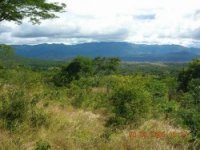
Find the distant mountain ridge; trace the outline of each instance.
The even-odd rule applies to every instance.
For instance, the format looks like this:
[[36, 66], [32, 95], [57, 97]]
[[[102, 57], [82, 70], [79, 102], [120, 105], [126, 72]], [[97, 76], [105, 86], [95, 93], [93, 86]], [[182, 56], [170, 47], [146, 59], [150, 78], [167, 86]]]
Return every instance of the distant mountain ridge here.
[[40, 59], [59, 60], [65, 60], [73, 58], [80, 55], [82, 56], [95, 57], [101, 56], [102, 57], [118, 57], [125, 61], [148, 61], [153, 62], [157, 61], [172, 62], [180, 62], [189, 61], [194, 58], [200, 58], [200, 49], [196, 48], [190, 48], [177, 45], [155, 45], [135, 44], [123, 42], [94, 42], [92, 43], [87, 43], [74, 45], [54, 44], [50, 44], [28, 45], [12, 45], [15, 49], [17, 54], [23, 56], [27, 57]]

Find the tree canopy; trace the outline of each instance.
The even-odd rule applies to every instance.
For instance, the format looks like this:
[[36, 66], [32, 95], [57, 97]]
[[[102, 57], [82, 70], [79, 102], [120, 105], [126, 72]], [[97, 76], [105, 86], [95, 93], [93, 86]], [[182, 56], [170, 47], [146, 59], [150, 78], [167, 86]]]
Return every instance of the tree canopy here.
[[10, 67], [14, 65], [14, 60], [13, 60], [16, 55], [15, 54], [14, 48], [13, 50], [11, 46], [3, 45], [4, 44], [0, 44], [0, 66], [3, 65], [5, 67]]
[[57, 17], [55, 13], [64, 11], [64, 9], [66, 5], [62, 3], [63, 4], [55, 3], [50, 3], [45, 1], [47, 0], [0, 0], [0, 22], [5, 20], [6, 21], [13, 21], [19, 23], [21, 23], [24, 18], [29, 18], [30, 20], [33, 24], [38, 23], [40, 23], [40, 20], [47, 19], [55, 18]]
[[190, 63], [189, 63], [188, 67], [180, 72], [178, 76], [179, 86], [179, 90], [181, 90], [185, 92], [187, 92], [189, 90], [189, 86], [190, 82], [194, 79], [199, 79], [200, 77], [200, 59], [195, 59]]
[[61, 86], [71, 83], [74, 80], [78, 80], [82, 77], [86, 77], [94, 75], [107, 75], [117, 73], [120, 63], [120, 59], [116, 58], [110, 58], [98, 57], [93, 59], [79, 56], [79, 57], [74, 58], [67, 66], [63, 67], [61, 71], [54, 77], [54, 81], [56, 85]]

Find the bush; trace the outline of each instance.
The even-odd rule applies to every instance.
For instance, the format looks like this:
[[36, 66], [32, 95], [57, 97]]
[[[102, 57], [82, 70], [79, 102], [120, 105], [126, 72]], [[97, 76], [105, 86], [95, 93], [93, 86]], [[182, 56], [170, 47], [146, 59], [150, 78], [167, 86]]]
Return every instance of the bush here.
[[193, 136], [196, 137], [200, 138], [200, 113], [194, 109], [192, 108], [188, 109], [182, 109], [179, 111], [179, 115], [182, 119], [183, 120], [183, 124], [187, 126], [190, 130]]
[[167, 121], [167, 119], [175, 117], [178, 109], [178, 105], [176, 101], [166, 101], [162, 103], [161, 102], [159, 109], [161, 110], [159, 111], [165, 114], [165, 118]]
[[183, 91], [184, 92], [190, 91], [189, 90], [189, 84], [192, 79], [199, 79], [200, 77], [200, 59], [194, 59], [188, 66], [188, 67], [179, 73], [178, 77], [179, 87], [178, 89]]
[[[198, 99], [195, 98], [197, 98], [196, 96], [198, 95], [194, 95], [195, 91], [195, 90], [190, 91], [192, 92], [184, 93], [184, 94], [182, 98], [181, 105], [181, 107], [178, 114], [179, 116], [182, 120], [183, 125], [185, 125], [189, 128], [191, 132], [194, 137], [200, 137], [200, 107], [199, 109], [200, 104]], [[199, 93], [198, 91], [197, 93]]]
[[12, 93], [7, 97], [3, 97], [1, 103], [0, 116], [6, 123], [7, 128], [11, 130], [15, 129], [16, 126], [24, 121], [27, 113], [28, 111], [28, 104], [24, 97], [24, 93], [22, 92], [14, 92], [16, 93]]
[[123, 125], [132, 124], [136, 125], [140, 124], [143, 119], [148, 117], [151, 107], [151, 98], [150, 94], [141, 87], [127, 85], [128, 86], [125, 86], [119, 87], [114, 90], [112, 95], [111, 98], [112, 104], [114, 107], [113, 111], [114, 115], [111, 119], [110, 118], [109, 124], [118, 125]]
[[72, 62], [68, 64], [68, 66], [63, 68], [59, 74], [54, 77], [54, 81], [55, 85], [59, 86], [63, 86], [68, 84], [72, 82], [74, 80], [78, 80], [82, 77], [88, 76], [92, 74], [92, 60], [90, 58], [84, 57], [76, 57]]
[[168, 93], [166, 84], [160, 81], [153, 79], [147, 84], [147, 89], [151, 94], [154, 102], [157, 103], [161, 103], [159, 102], [163, 101], [167, 100], [167, 95]]
[[40, 141], [36, 142], [36, 148], [34, 149], [39, 150], [50, 150], [51, 148], [51, 146], [48, 141], [42, 140], [38, 140]]
[[113, 74], [117, 72], [120, 64], [120, 60], [117, 58], [108, 58], [102, 57], [104, 58], [98, 57], [94, 59], [91, 59], [87, 57], [78, 57], [74, 59], [67, 65], [68, 66], [62, 68], [60, 72], [55, 76], [54, 75], [53, 81], [56, 86], [65, 86], [71, 83], [72, 81], [81, 79], [81, 78], [85, 77], [89, 77], [93, 75], [97, 75], [99, 76]]
[[35, 128], [43, 126], [48, 126], [49, 122], [48, 121], [48, 115], [44, 112], [41, 110], [37, 109], [33, 111], [31, 117], [30, 116], [31, 126]]
[[119, 68], [120, 63], [120, 59], [118, 58], [110, 58], [102, 57], [98, 57], [93, 60], [94, 68], [94, 74], [107, 75], [117, 73]]
[[193, 104], [196, 105], [200, 106], [200, 79], [192, 79], [189, 84], [189, 93], [192, 95], [193, 99]]

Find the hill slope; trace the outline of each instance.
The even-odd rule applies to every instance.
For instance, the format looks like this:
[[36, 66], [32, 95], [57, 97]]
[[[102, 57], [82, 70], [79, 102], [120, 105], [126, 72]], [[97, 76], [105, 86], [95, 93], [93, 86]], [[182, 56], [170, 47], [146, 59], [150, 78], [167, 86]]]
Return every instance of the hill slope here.
[[123, 42], [97, 42], [95, 43], [88, 43], [73, 45], [56, 44], [52, 44], [28, 45], [12, 45], [16, 49], [16, 53], [22, 56], [33, 58], [45, 59], [60, 60], [64, 60], [69, 59], [81, 55], [91, 57], [95, 57], [99, 56], [106, 57], [119, 57], [123, 60], [128, 61], [151, 61], [149, 62], [158, 61], [189, 61], [194, 58], [200, 57], [200, 49], [194, 48], [189, 48], [177, 45], [150, 45], [138, 44], [134, 44]]

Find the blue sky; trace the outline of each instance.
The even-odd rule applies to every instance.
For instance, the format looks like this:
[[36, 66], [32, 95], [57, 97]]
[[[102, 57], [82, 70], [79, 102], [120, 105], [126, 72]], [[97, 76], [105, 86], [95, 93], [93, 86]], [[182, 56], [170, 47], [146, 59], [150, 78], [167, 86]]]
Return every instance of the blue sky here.
[[67, 4], [66, 12], [62, 14], [58, 14], [60, 18], [44, 21], [39, 25], [33, 25], [24, 20], [24, 23], [20, 25], [10, 22], [1, 22], [0, 27], [0, 43], [15, 44], [28, 44], [51, 43], [59, 43], [72, 44], [97, 41], [123, 41], [135, 43], [156, 44], [177, 44], [187, 46], [191, 46], [200, 47], [200, 0], [66, 0], [50, 0], [48, 1], [63, 2]]

